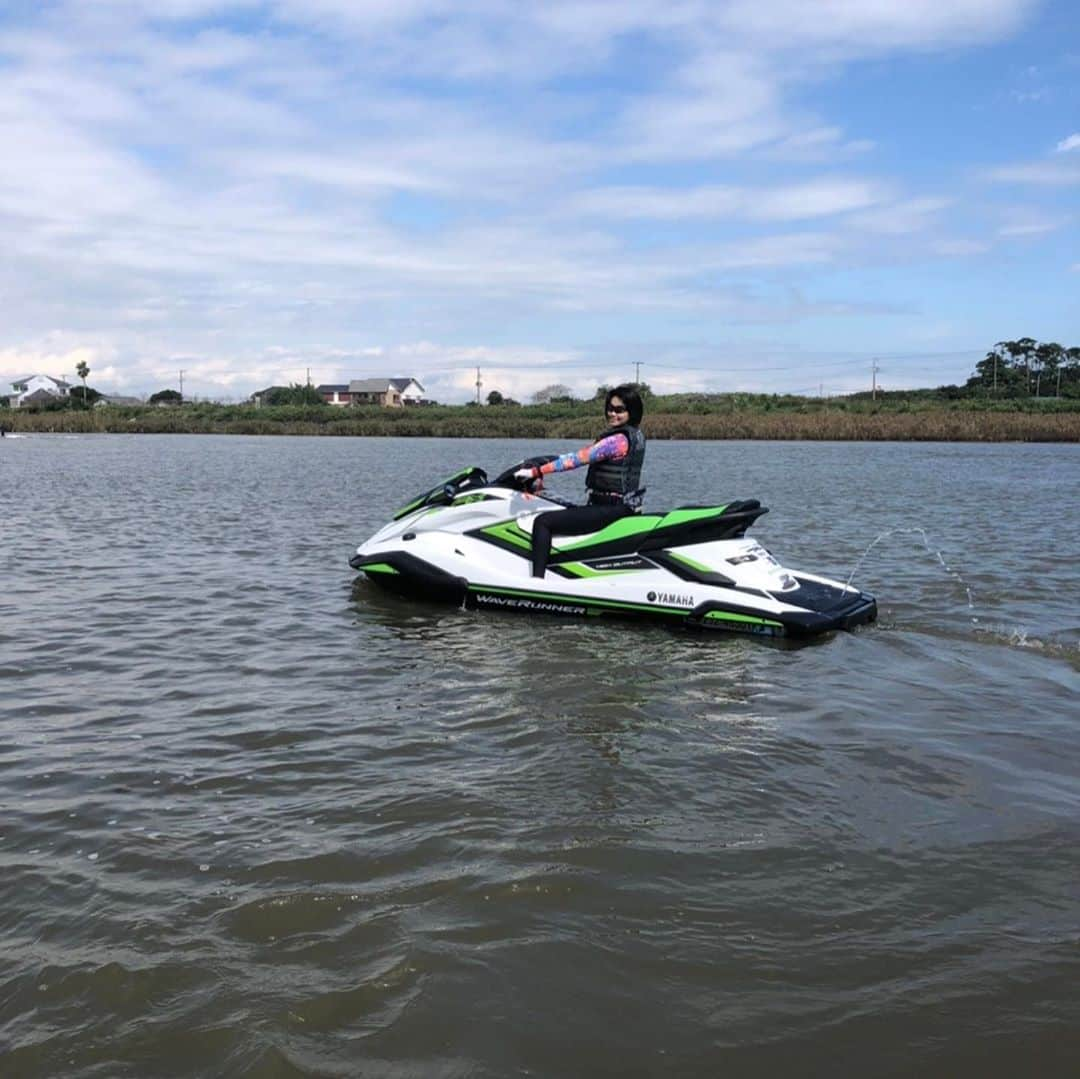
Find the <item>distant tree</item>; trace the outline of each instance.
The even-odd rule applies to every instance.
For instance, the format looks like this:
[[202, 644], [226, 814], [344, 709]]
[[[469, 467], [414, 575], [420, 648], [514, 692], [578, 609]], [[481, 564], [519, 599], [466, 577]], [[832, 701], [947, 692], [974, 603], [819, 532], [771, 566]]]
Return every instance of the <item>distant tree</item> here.
[[571, 387], [561, 384], [552, 384], [541, 389], [534, 393], [533, 398], [534, 403], [540, 404], [560, 401], [573, 400]]
[[1009, 366], [1009, 361], [1004, 348], [1004, 343], [999, 342], [993, 349], [989, 350], [983, 359], [976, 364], [975, 373], [967, 382], [968, 389], [988, 391], [996, 394], [1005, 384], [1005, 373]]
[[69, 396], [74, 400], [90, 406], [99, 399], [102, 395], [98, 390], [85, 386], [72, 388]]
[[1063, 362], [1058, 372], [1058, 396], [1080, 397], [1080, 348], [1073, 347], [1066, 349]]
[[499, 390], [491, 390], [487, 396], [487, 404], [490, 406], [495, 406], [505, 404], [505, 399]]
[[[652, 396], [653, 392], [648, 383], [638, 383], [630, 382], [625, 385], [635, 388], [642, 397]], [[598, 386], [594, 395], [594, 400], [604, 400], [613, 387], [606, 385]]]
[[1040, 343], [1031, 338], [1023, 338], [1013, 341], [1000, 341], [976, 364], [975, 372], [965, 383], [966, 393], [987, 394], [1000, 397], [1050, 396], [1065, 397], [1080, 397], [1080, 349], [1064, 347], [1056, 342]]
[[1051, 342], [1038, 345], [1034, 352], [1034, 356], [1036, 372], [1035, 387], [1035, 396], [1041, 396], [1044, 376], [1048, 384], [1054, 384], [1057, 380], [1058, 371], [1066, 356], [1066, 350], [1059, 344]]
[[936, 396], [946, 400], [958, 400], [967, 396], [964, 387], [953, 384], [938, 386], [934, 392]]
[[149, 397], [148, 403], [155, 405], [177, 405], [181, 404], [183, 400], [182, 396], [178, 391], [171, 389], [167, 389], [155, 393]]
[[1033, 339], [1026, 338], [1016, 341], [999, 341], [976, 366], [975, 374], [966, 382], [968, 389], [1003, 397], [1025, 396], [1029, 391], [1028, 373], [1030, 366], [1030, 353], [1036, 345]]
[[278, 405], [314, 405], [325, 404], [324, 399], [315, 388], [309, 385], [297, 384], [292, 384], [287, 387], [273, 387], [264, 394], [264, 404], [273, 406]]
[[76, 366], [76, 373], [83, 383], [83, 402], [86, 403], [86, 379], [91, 370], [85, 361], [80, 360]]

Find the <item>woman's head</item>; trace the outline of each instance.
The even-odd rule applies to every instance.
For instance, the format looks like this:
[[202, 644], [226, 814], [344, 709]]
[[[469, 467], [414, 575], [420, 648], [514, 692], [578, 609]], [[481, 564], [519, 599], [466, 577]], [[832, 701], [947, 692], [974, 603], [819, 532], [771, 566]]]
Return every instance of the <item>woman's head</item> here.
[[614, 426], [629, 423], [637, 426], [641, 421], [643, 413], [643, 404], [636, 387], [624, 384], [609, 390], [605, 399], [605, 414], [610, 426]]

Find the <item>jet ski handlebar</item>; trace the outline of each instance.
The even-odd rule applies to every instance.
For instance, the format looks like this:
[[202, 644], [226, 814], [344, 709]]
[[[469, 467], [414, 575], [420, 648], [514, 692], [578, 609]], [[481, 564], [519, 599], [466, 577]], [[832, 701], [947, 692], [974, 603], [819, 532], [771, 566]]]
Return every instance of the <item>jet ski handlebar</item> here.
[[461, 470], [430, 489], [419, 494], [394, 514], [393, 519], [397, 520], [424, 507], [451, 504], [456, 496], [464, 491], [486, 486], [500, 486], [518, 490], [525, 489], [525, 484], [515, 478], [514, 473], [522, 468], [536, 467], [554, 459], [556, 455], [542, 455], [528, 458], [503, 472], [494, 481], [489, 481], [486, 472], [479, 467], [471, 466]]
[[541, 455], [527, 458], [520, 462], [513, 465], [491, 481], [491, 486], [508, 487], [514, 489], [523, 489], [527, 485], [515, 477], [516, 472], [525, 468], [535, 468], [556, 459], [557, 455]]

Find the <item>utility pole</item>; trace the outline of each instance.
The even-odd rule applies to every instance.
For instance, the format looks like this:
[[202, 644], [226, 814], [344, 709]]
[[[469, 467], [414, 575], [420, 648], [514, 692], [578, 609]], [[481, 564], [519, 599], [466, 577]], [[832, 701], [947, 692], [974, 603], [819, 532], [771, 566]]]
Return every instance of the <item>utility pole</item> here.
[[179, 371], [179, 382], [181, 402], [183, 401], [183, 381], [185, 372], [182, 368]]
[[640, 386], [640, 371], [641, 361], [635, 361], [635, 386]]
[[478, 406], [480, 403], [480, 393], [482, 385], [480, 366], [476, 367], [476, 380], [475, 384], [476, 388], [476, 402]]
[[880, 369], [876, 357], [872, 362], [872, 400], [876, 401], [877, 387], [876, 375]]
[[311, 386], [310, 367], [306, 368], [306, 384], [309, 388]]

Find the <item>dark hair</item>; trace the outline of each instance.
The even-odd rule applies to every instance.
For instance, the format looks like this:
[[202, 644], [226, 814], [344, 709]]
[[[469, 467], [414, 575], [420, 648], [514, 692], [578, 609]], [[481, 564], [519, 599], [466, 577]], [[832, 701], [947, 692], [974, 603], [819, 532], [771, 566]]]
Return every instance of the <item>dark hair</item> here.
[[635, 385], [625, 384], [613, 388], [608, 391], [605, 400], [605, 411], [610, 404], [613, 397], [620, 397], [629, 412], [629, 422], [635, 426], [640, 424], [643, 413], [643, 403]]

